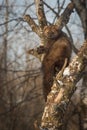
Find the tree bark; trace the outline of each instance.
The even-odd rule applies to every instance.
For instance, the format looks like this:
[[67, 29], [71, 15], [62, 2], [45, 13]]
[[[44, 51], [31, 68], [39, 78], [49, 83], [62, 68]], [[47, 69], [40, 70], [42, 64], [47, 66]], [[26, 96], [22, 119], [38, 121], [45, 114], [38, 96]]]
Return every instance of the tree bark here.
[[64, 70], [63, 75], [61, 78], [58, 74], [56, 77], [57, 82], [54, 82], [53, 87], [52, 85], [52, 89], [47, 98], [47, 100], [46, 104], [42, 118], [41, 127], [44, 128], [52, 128], [54, 130], [61, 130], [64, 124], [64, 116], [66, 112], [68, 104], [69, 104], [71, 97], [74, 92], [76, 88], [76, 83], [80, 80], [82, 76], [82, 72], [83, 72], [87, 62], [87, 41], [85, 41], [78, 54], [72, 61], [66, 69]]

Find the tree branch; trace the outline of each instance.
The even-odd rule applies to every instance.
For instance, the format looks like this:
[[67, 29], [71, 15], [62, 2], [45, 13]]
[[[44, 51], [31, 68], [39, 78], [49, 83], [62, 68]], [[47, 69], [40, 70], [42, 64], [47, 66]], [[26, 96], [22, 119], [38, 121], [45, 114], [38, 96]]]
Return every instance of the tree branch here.
[[74, 7], [74, 5], [75, 4], [72, 3], [68, 4], [68, 5], [65, 10], [57, 20], [55, 24], [56, 25], [59, 27], [57, 28], [61, 30], [67, 23], [68, 23], [69, 19], [70, 16], [73, 11]]
[[56, 79], [58, 83], [54, 82], [50, 92], [47, 98], [47, 101], [42, 118], [41, 127], [44, 128], [52, 128], [54, 130], [58, 129], [59, 130], [63, 127], [64, 119], [63, 121], [64, 115], [66, 112], [67, 107], [69, 102], [70, 102], [70, 99], [76, 88], [75, 84], [79, 81], [81, 77], [81, 73], [82, 73], [86, 65], [87, 59], [87, 41], [85, 41], [78, 54], [72, 61], [69, 65], [64, 71], [63, 73], [63, 77], [59, 78], [57, 77], [61, 77], [57, 75], [56, 78]]
[[41, 29], [42, 31], [44, 27], [44, 26], [48, 25], [47, 24], [45, 13], [44, 13], [43, 0], [35, 0], [35, 2], [37, 14], [39, 25], [39, 26]]
[[35, 3], [36, 7], [37, 15], [39, 24], [39, 28], [41, 41], [40, 45], [44, 45], [46, 41], [45, 38], [43, 30], [44, 28], [47, 24], [45, 13], [44, 13], [43, 0], [35, 0], [36, 5]]
[[24, 18], [24, 21], [28, 23], [32, 30], [34, 32], [38, 35], [40, 35], [39, 31], [39, 27], [38, 26], [31, 17], [30, 15], [24, 15], [23, 20]]

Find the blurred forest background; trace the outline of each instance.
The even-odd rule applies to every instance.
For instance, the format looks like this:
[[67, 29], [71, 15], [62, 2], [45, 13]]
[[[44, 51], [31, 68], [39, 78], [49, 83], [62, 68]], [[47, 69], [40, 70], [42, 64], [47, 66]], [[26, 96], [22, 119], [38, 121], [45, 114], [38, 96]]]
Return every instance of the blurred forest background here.
[[[40, 119], [42, 113], [44, 108], [44, 101], [42, 89], [42, 81], [43, 75], [41, 69], [41, 64], [39, 60], [35, 57], [26, 53], [30, 49], [35, 48], [39, 46], [40, 40], [38, 36], [34, 33], [33, 33], [31, 29], [27, 23], [21, 20], [24, 14], [30, 14], [33, 19], [34, 19], [37, 24], [37, 19], [34, 0], [0, 0], [0, 54], [0, 130], [34, 130], [34, 121]], [[80, 19], [78, 15], [75, 10], [74, 11], [70, 17], [69, 23], [68, 23], [67, 27], [63, 28], [63, 29], [68, 35], [71, 39], [72, 41], [78, 49], [81, 47], [81, 43], [83, 43], [84, 39], [83, 29], [81, 23]], [[48, 23], [52, 24], [55, 22], [56, 18], [56, 12], [59, 15], [63, 12], [65, 8], [70, 1], [68, 0], [45, 0], [44, 4], [46, 17], [47, 17]], [[75, 54], [73, 51], [72, 58]]]

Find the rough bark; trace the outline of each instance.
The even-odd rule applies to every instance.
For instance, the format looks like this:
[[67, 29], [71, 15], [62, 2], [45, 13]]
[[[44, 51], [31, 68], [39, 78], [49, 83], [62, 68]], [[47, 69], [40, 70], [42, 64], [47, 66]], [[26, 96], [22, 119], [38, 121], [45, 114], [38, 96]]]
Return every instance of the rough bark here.
[[38, 26], [34, 21], [29, 14], [28, 15], [24, 15], [23, 20], [28, 23], [32, 30], [34, 32], [38, 35], [40, 35], [39, 32], [39, 27]]
[[44, 128], [52, 128], [54, 130], [61, 130], [64, 124], [64, 115], [66, 112], [67, 107], [69, 102], [70, 102], [70, 99], [76, 88], [76, 84], [80, 79], [83, 76], [81, 75], [84, 70], [85, 66], [86, 66], [87, 58], [87, 41], [85, 41], [78, 54], [72, 61], [66, 69], [64, 70], [63, 75], [64, 76], [59, 76], [59, 73], [56, 77], [56, 81], [58, 82], [54, 82], [53, 87], [52, 85], [52, 89], [47, 98], [47, 100], [46, 104], [42, 118], [41, 127]]
[[65, 10], [61, 15], [59, 18], [59, 20], [58, 18], [55, 24], [56, 25], [59, 27], [57, 28], [61, 30], [67, 23], [68, 23], [69, 19], [70, 16], [73, 11], [74, 5], [75, 4], [72, 3], [68, 4], [67, 8]]

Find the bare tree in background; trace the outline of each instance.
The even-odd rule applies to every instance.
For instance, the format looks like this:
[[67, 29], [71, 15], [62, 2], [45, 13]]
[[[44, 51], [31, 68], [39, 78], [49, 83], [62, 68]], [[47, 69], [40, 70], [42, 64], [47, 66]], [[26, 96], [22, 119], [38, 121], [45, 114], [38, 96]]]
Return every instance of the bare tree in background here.
[[[6, 67], [3, 67], [7, 69], [7, 43], [8, 31], [8, 24], [9, 23], [5, 24], [5, 29], [6, 35], [4, 37], [4, 66]], [[4, 1], [6, 2], [6, 10], [5, 17], [5, 21], [8, 21], [9, 16], [8, 9], [8, 0]], [[5, 73], [5, 75], [6, 75], [6, 74]]]
[[[20, 30], [20, 33], [20, 34], [24, 32], [21, 32], [22, 28], [27, 31], [24, 27], [21, 20], [22, 18], [18, 17], [19, 13], [17, 10], [19, 7], [24, 9], [26, 10], [21, 13], [25, 13], [27, 9], [25, 9], [27, 7], [28, 9], [35, 4], [33, 3], [35, 2], [29, 3], [28, 8], [24, 3], [23, 7], [16, 2], [18, 1], [14, 1], [6, 0], [7, 1], [2, 1], [2, 3], [0, 7], [1, 12], [0, 17], [2, 19], [0, 22], [0, 39], [1, 37], [0, 44], [0, 129], [5, 130], [11, 130], [26, 129], [26, 130], [30, 128], [33, 129], [33, 123], [36, 118], [42, 110], [42, 105], [38, 110], [38, 106], [37, 105], [38, 112], [34, 109], [36, 108], [35, 99], [37, 103], [42, 101], [41, 87], [37, 88], [37, 84], [41, 85], [41, 80], [42, 78], [41, 73], [39, 68], [37, 68], [37, 69], [33, 67], [32, 63], [36, 62], [34, 57], [29, 59], [26, 55], [26, 44], [21, 40], [23, 39], [24, 41], [24, 36], [23, 38], [19, 36], [18, 35]], [[20, 43], [21, 43], [21, 47], [24, 49], [20, 49]], [[26, 113], [30, 111], [30, 114]], [[15, 37], [18, 36], [18, 39]], [[22, 42], [18, 42], [19, 40]], [[31, 29], [30, 32], [32, 32]]]

